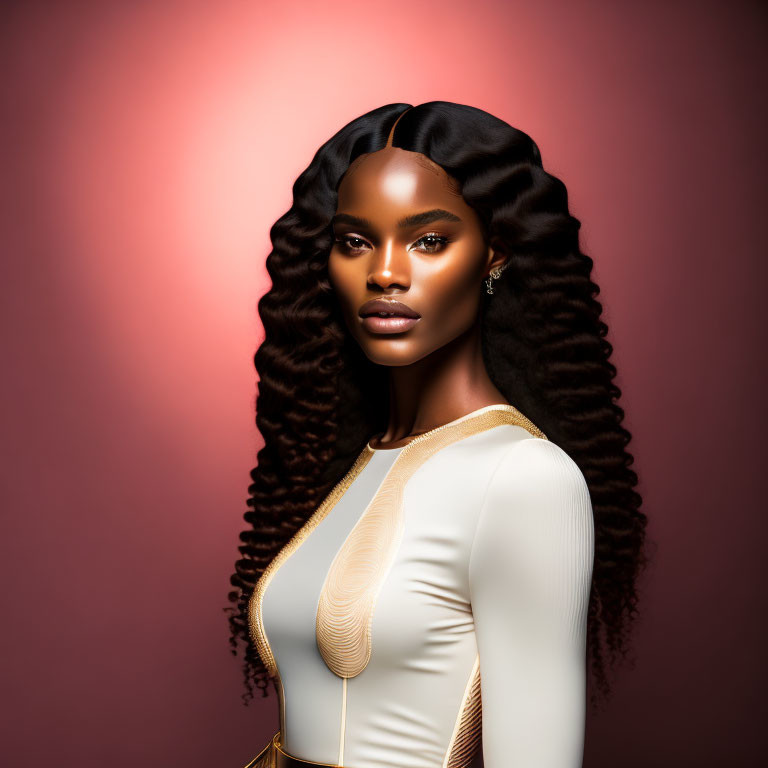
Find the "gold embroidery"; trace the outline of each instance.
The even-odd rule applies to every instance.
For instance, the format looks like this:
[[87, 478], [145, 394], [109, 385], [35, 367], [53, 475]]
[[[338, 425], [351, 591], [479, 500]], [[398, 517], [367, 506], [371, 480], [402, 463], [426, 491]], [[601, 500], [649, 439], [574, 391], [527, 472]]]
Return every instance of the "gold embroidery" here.
[[330, 566], [320, 596], [316, 619], [317, 646], [329, 669], [340, 677], [347, 678], [360, 674], [366, 667], [371, 655], [371, 627], [376, 600], [394, 560], [403, 533], [402, 498], [405, 485], [414, 472], [431, 456], [448, 445], [474, 434], [505, 424], [521, 426], [535, 436], [546, 439], [545, 435], [512, 405], [496, 404], [424, 433], [404, 446], [381, 484], [378, 491], [347, 537]]
[[278, 673], [277, 666], [263, 625], [262, 606], [265, 590], [276, 571], [288, 557], [294, 553], [307, 537], [335, 505], [372, 457], [373, 452], [366, 446], [347, 473], [331, 491], [308, 520], [283, 547], [269, 564], [256, 584], [249, 605], [249, 617], [250, 633], [260, 657], [269, 675], [274, 678]]
[[481, 744], [482, 728], [482, 715], [479, 655], [475, 661], [463, 699], [455, 728], [446, 755], [442, 768], [469, 768], [476, 753]]

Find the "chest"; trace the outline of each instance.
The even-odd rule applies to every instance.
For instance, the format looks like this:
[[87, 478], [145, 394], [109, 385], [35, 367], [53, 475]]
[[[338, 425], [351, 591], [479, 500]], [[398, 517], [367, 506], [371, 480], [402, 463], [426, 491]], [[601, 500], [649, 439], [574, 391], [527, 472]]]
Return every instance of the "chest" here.
[[271, 575], [260, 602], [263, 631], [278, 666], [298, 658], [321, 658], [328, 670], [339, 677], [354, 678], [371, 665], [395, 665], [407, 658], [411, 664], [427, 666], [449, 652], [452, 643], [474, 629], [468, 591], [467, 568], [478, 508], [477, 490], [464, 474], [448, 473], [441, 462], [427, 462], [412, 472], [403, 471], [393, 455], [376, 453], [333, 506]]

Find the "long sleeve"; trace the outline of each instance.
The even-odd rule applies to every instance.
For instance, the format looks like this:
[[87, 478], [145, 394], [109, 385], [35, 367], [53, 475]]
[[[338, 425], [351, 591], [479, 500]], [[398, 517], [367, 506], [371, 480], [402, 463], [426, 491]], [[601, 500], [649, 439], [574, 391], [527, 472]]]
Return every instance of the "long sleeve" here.
[[594, 523], [589, 491], [581, 470], [562, 448], [545, 439], [524, 439], [506, 449], [492, 475], [483, 499], [469, 561], [469, 585], [480, 664], [482, 712], [482, 741], [484, 768], [578, 768], [582, 767], [586, 708], [586, 623], [594, 554]]

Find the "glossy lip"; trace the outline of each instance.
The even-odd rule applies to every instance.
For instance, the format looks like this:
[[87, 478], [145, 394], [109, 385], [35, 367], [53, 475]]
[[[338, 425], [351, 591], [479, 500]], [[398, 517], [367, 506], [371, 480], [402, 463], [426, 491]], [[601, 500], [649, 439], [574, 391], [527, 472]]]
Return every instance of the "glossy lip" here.
[[384, 317], [372, 316], [367, 316], [362, 319], [362, 324], [365, 329], [376, 334], [384, 334], [401, 333], [413, 327], [418, 322], [420, 318], [413, 318], [401, 316]]
[[405, 304], [396, 300], [375, 299], [366, 302], [362, 305], [358, 313], [360, 317], [364, 318], [368, 315], [372, 315], [381, 312], [393, 314], [398, 317], [411, 318], [416, 319], [420, 318], [420, 314]]
[[[374, 334], [386, 334], [401, 333], [413, 327], [419, 320], [421, 316], [414, 310], [401, 302], [394, 300], [375, 299], [364, 303], [359, 311], [363, 327]], [[379, 312], [391, 313], [389, 317], [381, 317], [375, 314]]]

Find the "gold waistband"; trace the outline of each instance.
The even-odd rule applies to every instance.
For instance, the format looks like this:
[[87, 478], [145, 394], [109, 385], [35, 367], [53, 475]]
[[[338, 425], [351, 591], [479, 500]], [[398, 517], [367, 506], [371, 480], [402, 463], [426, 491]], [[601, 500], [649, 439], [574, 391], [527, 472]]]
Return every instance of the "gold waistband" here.
[[332, 764], [322, 763], [304, 760], [290, 755], [282, 750], [280, 743], [280, 731], [278, 731], [268, 745], [250, 762], [244, 768], [300, 768], [310, 766], [319, 766], [323, 768], [342, 768], [336, 764]]

